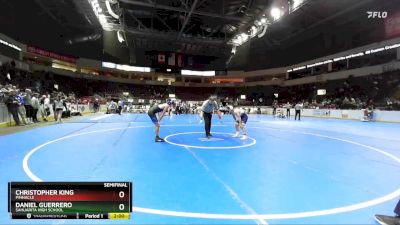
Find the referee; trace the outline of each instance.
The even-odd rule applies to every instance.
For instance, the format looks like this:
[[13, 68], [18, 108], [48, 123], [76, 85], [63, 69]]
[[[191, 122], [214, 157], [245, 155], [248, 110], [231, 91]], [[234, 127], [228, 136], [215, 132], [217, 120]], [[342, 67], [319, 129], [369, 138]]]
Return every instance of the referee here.
[[302, 107], [303, 109], [303, 104], [299, 102], [295, 105], [295, 120], [297, 120], [297, 116], [299, 121], [300, 121], [301, 113]]
[[205, 125], [205, 132], [206, 138], [210, 138], [212, 136], [210, 131], [211, 129], [211, 124], [212, 114], [214, 110], [217, 110], [218, 116], [220, 120], [222, 119], [217, 102], [217, 97], [214, 95], [213, 95], [209, 97], [209, 99], [204, 101], [201, 108], [202, 109], [203, 117]]

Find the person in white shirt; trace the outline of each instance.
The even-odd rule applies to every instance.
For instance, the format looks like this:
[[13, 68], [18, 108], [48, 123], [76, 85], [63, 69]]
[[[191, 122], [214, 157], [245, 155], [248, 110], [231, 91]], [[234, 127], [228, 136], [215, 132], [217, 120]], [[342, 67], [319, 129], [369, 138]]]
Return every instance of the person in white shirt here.
[[232, 115], [234, 120], [235, 120], [235, 126], [236, 132], [234, 136], [232, 137], [239, 137], [240, 133], [240, 128], [242, 131], [243, 136], [240, 138], [243, 140], [247, 139], [247, 134], [245, 126], [248, 120], [248, 117], [243, 108], [234, 108], [231, 112]]
[[61, 93], [60, 92], [54, 101], [55, 109], [55, 119], [56, 123], [61, 123], [62, 121], [62, 114], [63, 112], [66, 108], [66, 101], [65, 96]]
[[42, 117], [43, 121], [47, 121], [47, 118], [50, 114], [50, 109], [51, 107], [50, 102], [50, 98], [48, 96], [44, 95], [40, 98], [39, 104], [40, 102], [40, 113]]
[[301, 113], [302, 107], [303, 109], [303, 104], [300, 102], [296, 104], [295, 107], [295, 120], [297, 120], [297, 116], [298, 116], [298, 120], [300, 121]]
[[124, 105], [124, 102], [121, 100], [118, 101], [118, 107], [117, 112], [120, 116]]
[[289, 118], [290, 118], [290, 113], [291, 105], [288, 101], [287, 104], [283, 107], [286, 108], [286, 117]]
[[115, 113], [117, 111], [117, 107], [118, 107], [116, 102], [112, 100], [111, 101], [108, 105], [107, 109], [108, 113]]
[[37, 123], [38, 122], [39, 122], [37, 118], [37, 114], [40, 107], [39, 99], [38, 98], [39, 94], [38, 93], [34, 93], [32, 98], [31, 101], [31, 105], [33, 109], [32, 113], [31, 117], [32, 115], [33, 122]]

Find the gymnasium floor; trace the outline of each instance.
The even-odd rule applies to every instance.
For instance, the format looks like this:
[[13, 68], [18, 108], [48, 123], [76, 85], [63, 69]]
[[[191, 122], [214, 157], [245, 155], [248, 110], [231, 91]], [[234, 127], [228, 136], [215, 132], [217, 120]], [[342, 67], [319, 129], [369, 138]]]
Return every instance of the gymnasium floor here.
[[7, 213], [7, 181], [133, 181], [134, 209], [131, 221], [35, 220], [34, 224], [80, 224], [84, 223], [109, 224], [311, 224], [375, 224], [373, 216], [378, 213], [391, 215], [400, 195], [400, 124], [308, 118], [297, 121], [266, 116], [251, 115], [247, 126], [250, 139], [244, 141], [230, 136], [235, 132], [231, 116], [225, 116], [221, 124], [215, 115], [212, 129], [214, 136], [211, 140], [204, 139], [204, 124], [200, 124], [197, 115], [185, 115], [166, 117], [162, 123], [161, 136], [168, 138], [166, 143], [154, 143], [153, 126], [145, 114], [110, 115], [99, 114], [77, 118], [61, 124], [55, 124], [17, 133], [0, 136], [0, 224], [28, 224], [26, 220], [11, 221]]

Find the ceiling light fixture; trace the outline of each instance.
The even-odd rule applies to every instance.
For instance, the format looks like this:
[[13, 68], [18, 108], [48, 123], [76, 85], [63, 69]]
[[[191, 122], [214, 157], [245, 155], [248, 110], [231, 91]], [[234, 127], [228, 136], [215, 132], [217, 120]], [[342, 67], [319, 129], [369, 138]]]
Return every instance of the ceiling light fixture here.
[[117, 33], [117, 37], [119, 42], [122, 43], [126, 40], [125, 39], [121, 30], [118, 30]]
[[103, 10], [102, 10], [98, 1], [99, 0], [88, 0], [88, 1], [92, 7], [93, 10], [101, 25], [104, 31], [105, 30], [111, 30], [111, 26], [108, 22], [106, 17], [103, 13]]
[[272, 18], [274, 19], [274, 21], [278, 20], [282, 15], [282, 13], [280, 9], [275, 7], [273, 8], [272, 8], [270, 13]]
[[[254, 25], [248, 30], [242, 33], [236, 35], [230, 40], [230, 44], [231, 44], [236, 47], [241, 45], [250, 39], [256, 36], [259, 38], [261, 38], [265, 35], [269, 25], [273, 23], [274, 21], [278, 21], [284, 14], [283, 10], [280, 9], [280, 7], [274, 7], [270, 9], [270, 17], [268, 17], [264, 14], [263, 14], [261, 19], [257, 20], [254, 21]], [[294, 0], [289, 4], [291, 4], [289, 8], [292, 9], [297, 7], [298, 8], [302, 6], [306, 0]], [[283, 9], [286, 7], [282, 7]]]
[[108, 0], [106, 0], [106, 5], [108, 13], [114, 18], [117, 19], [119, 19], [119, 15], [118, 15], [112, 10], [110, 1]]

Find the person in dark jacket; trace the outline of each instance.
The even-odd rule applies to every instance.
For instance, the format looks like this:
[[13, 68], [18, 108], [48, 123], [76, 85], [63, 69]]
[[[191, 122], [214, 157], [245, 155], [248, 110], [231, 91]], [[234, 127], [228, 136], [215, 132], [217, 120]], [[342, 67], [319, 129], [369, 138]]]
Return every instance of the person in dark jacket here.
[[13, 117], [13, 118], [16, 123], [16, 125], [21, 126], [21, 123], [19, 119], [18, 112], [19, 102], [17, 98], [16, 97], [16, 91], [12, 90], [9, 94], [8, 98], [6, 100], [6, 104], [9, 112]]

